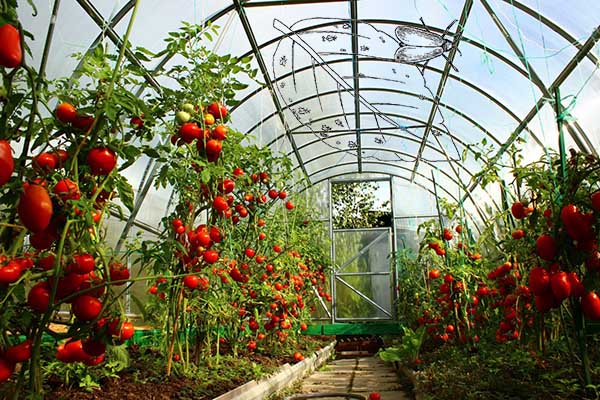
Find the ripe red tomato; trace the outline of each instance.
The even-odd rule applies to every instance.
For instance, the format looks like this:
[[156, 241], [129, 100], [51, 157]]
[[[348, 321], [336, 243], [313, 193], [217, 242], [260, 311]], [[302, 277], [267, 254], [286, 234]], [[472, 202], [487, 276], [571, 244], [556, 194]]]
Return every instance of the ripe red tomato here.
[[543, 268], [539, 267], [535, 267], [530, 271], [529, 276], [529, 286], [532, 292], [537, 296], [547, 294], [551, 291], [550, 276], [547, 270]]
[[369, 394], [369, 400], [380, 400], [381, 398], [381, 397], [380, 393], [376, 392], [373, 392]]
[[153, 295], [156, 295], [158, 291], [158, 287], [156, 285], [152, 285], [148, 290], [149, 293]]
[[250, 248], [246, 248], [245, 251], [245, 255], [250, 258], [253, 258], [255, 254], [255, 253], [254, 249]]
[[90, 356], [94, 357], [98, 357], [105, 353], [106, 349], [106, 345], [101, 340], [92, 338], [88, 338], [82, 341], [82, 350]]
[[227, 136], [228, 130], [227, 126], [223, 125], [217, 125], [213, 130], [210, 136], [214, 139], [221, 140], [225, 140]]
[[285, 205], [286, 209], [290, 210], [294, 209], [294, 205], [292, 201], [287, 201]]
[[276, 245], [273, 246], [273, 251], [276, 253], [280, 253], [282, 251], [281, 246], [280, 246], [276, 244]]
[[578, 298], [582, 297], [585, 293], [585, 288], [576, 272], [568, 272], [568, 276], [569, 282], [571, 286], [571, 296], [574, 298]]
[[84, 254], [76, 255], [73, 257], [73, 261], [70, 265], [70, 271], [77, 274], [85, 274], [89, 273], [93, 271], [95, 267], [95, 262], [94, 257], [90, 254]]
[[13, 260], [3, 267], [0, 268], [0, 284], [10, 284], [15, 282], [19, 279], [21, 275], [22, 269], [21, 265], [17, 262]]
[[223, 237], [218, 227], [214, 226], [213, 225], [210, 229], [209, 234], [211, 240], [215, 243], [219, 243], [222, 241]]
[[300, 352], [296, 351], [293, 355], [294, 360], [298, 362], [304, 360], [304, 357]]
[[229, 206], [226, 199], [220, 196], [216, 196], [213, 201], [212, 205], [214, 209], [220, 213], [224, 212]]
[[260, 232], [258, 236], [258, 239], [262, 241], [263, 240], [266, 238], [266, 234], [264, 232]]
[[549, 261], [553, 260], [557, 255], [557, 251], [555, 239], [552, 236], [545, 234], [540, 235], [536, 241], [536, 252], [540, 258], [544, 260]]
[[270, 189], [268, 192], [268, 194], [269, 198], [274, 199], [278, 198], [279, 194], [276, 189]]
[[200, 281], [197, 275], [188, 275], [183, 278], [183, 282], [184, 286], [190, 289], [194, 289], [198, 286]]
[[0, 65], [6, 68], [15, 68], [22, 64], [22, 50], [19, 30], [11, 24], [6, 24], [0, 27]]
[[511, 212], [515, 219], [521, 219], [525, 218], [527, 214], [526, 209], [526, 208], [523, 203], [519, 202], [515, 202], [511, 207]]
[[73, 127], [74, 127], [85, 132], [87, 132], [92, 126], [96, 119], [92, 116], [87, 115], [83, 115], [81, 116], [76, 116], [74, 120], [72, 122]]
[[6, 359], [12, 363], [17, 363], [24, 362], [30, 359], [32, 354], [32, 342], [29, 338], [19, 344], [10, 347], [6, 350], [5, 355]]
[[130, 277], [130, 273], [126, 265], [119, 262], [113, 262], [109, 264], [110, 280], [113, 281], [122, 281], [124, 282], [113, 283], [113, 285], [118, 286], [123, 286]]
[[222, 149], [222, 141], [213, 139], [211, 139], [206, 142], [206, 150], [207, 156], [217, 156], [221, 153]]
[[78, 187], [76, 183], [69, 179], [65, 178], [57, 182], [53, 190], [53, 193], [61, 198], [64, 203], [68, 200], [78, 200], [82, 197]]
[[128, 321], [124, 321], [121, 325], [119, 337], [121, 341], [125, 341], [133, 337], [135, 332], [135, 329], [133, 323]]
[[81, 295], [73, 301], [72, 308], [73, 313], [79, 320], [84, 321], [91, 321], [95, 319], [99, 316], [102, 309], [102, 305], [101, 301], [97, 298], [89, 295]]
[[213, 102], [208, 106], [207, 111], [210, 114], [216, 119], [225, 119], [228, 113], [227, 108], [222, 104], [218, 102]]
[[287, 193], [284, 191], [280, 191], [279, 193], [279, 197], [282, 201], [283, 200], [287, 197]]
[[18, 213], [22, 223], [28, 229], [33, 232], [40, 232], [45, 230], [50, 223], [53, 212], [53, 204], [47, 191], [42, 185], [31, 184], [26, 186], [23, 193], [21, 194], [18, 206]]
[[49, 306], [50, 296], [50, 291], [49, 286], [47, 282], [39, 282], [31, 288], [29, 292], [27, 301], [29, 306], [36, 312], [43, 313], [47, 311]]
[[525, 235], [525, 234], [524, 230], [520, 229], [519, 229], [512, 232], [512, 238], [517, 240], [522, 239]]
[[134, 129], [142, 129], [144, 125], [144, 123], [143, 119], [138, 116], [135, 116], [130, 119], [130, 123]]
[[69, 103], [63, 102], [58, 105], [55, 112], [58, 120], [64, 123], [72, 123], [76, 119], [77, 115], [77, 110], [73, 105]]
[[194, 122], [185, 122], [180, 128], [178, 132], [179, 137], [186, 143], [191, 144], [194, 140], [202, 138], [203, 130]]
[[600, 212], [600, 190], [598, 190], [591, 195], [591, 204], [595, 211]]
[[229, 179], [225, 179], [219, 184], [218, 188], [219, 192], [226, 194], [233, 192], [235, 188], [235, 183], [233, 180]]
[[0, 140], [0, 186], [2, 186], [8, 182], [14, 170], [14, 160], [12, 156], [12, 149], [9, 143], [4, 140]]
[[91, 150], [88, 154], [87, 159], [87, 163], [90, 168], [93, 175], [100, 176], [104, 176], [110, 174], [115, 167], [117, 163], [117, 159], [116, 154], [112, 150], [105, 147], [99, 147]]
[[551, 281], [551, 287], [554, 298], [558, 301], [562, 301], [571, 295], [571, 285], [567, 272], [561, 271], [553, 274], [550, 279]]
[[429, 275], [429, 279], [437, 279], [441, 276], [441, 272], [437, 269], [433, 269], [429, 272], [428, 277]]
[[586, 318], [590, 320], [600, 320], [600, 298], [593, 290], [584, 295], [581, 300], [581, 305], [583, 313]]
[[254, 341], [249, 341], [247, 345], [247, 349], [250, 351], [254, 351], [256, 349], [257, 345], [258, 344]]
[[36, 156], [33, 160], [33, 165], [35, 169], [39, 171], [46, 172], [51, 171], [55, 169], [59, 161], [57, 155], [52, 153], [43, 152]]
[[443, 233], [443, 239], [447, 241], [448, 241], [452, 240], [453, 236], [452, 232], [450, 229], [446, 228], [444, 228]]
[[5, 358], [4, 357], [0, 357], [0, 382], [3, 382], [9, 379], [12, 374], [13, 374], [15, 365], [9, 361]]
[[203, 259], [204, 261], [209, 264], [213, 264], [217, 262], [219, 258], [219, 254], [217, 251], [211, 250], [207, 250], [204, 252]]

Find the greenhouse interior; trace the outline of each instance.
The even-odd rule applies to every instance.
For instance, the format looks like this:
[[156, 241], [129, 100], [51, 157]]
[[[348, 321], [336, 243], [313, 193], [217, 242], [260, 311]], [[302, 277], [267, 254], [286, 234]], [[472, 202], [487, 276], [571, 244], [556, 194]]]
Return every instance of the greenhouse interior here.
[[1, 0], [0, 17], [0, 399], [214, 399], [223, 400], [384, 399], [599, 399], [600, 391], [600, 125], [600, 3], [596, 0], [102, 0]]

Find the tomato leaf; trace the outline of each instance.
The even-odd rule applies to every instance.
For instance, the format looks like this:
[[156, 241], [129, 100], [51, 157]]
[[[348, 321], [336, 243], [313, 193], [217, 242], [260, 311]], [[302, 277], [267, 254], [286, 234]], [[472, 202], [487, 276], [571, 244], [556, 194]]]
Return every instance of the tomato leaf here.
[[132, 211], [134, 207], [134, 193], [133, 188], [129, 182], [123, 177], [117, 180], [116, 185], [118, 194], [121, 201], [129, 211]]

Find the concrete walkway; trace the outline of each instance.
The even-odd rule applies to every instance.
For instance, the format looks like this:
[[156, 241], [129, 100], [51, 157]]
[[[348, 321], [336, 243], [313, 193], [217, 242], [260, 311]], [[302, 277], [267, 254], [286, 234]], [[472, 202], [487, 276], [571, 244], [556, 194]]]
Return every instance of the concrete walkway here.
[[385, 363], [376, 357], [367, 357], [363, 358], [334, 360], [304, 380], [301, 387], [301, 393], [336, 392], [349, 392], [361, 394], [368, 398], [370, 392], [379, 392], [382, 400], [409, 400], [410, 396], [403, 392], [392, 364]]

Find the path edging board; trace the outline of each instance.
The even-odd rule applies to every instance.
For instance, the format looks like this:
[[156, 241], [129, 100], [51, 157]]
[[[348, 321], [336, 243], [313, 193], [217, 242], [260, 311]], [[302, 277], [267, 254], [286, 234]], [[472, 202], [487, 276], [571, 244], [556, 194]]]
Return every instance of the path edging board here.
[[276, 374], [259, 381], [253, 380], [226, 393], [212, 400], [261, 400], [291, 385], [299, 379], [315, 370], [325, 363], [333, 354], [336, 342], [334, 341], [324, 348], [316, 352], [302, 361], [292, 366], [289, 364], [284, 364]]

